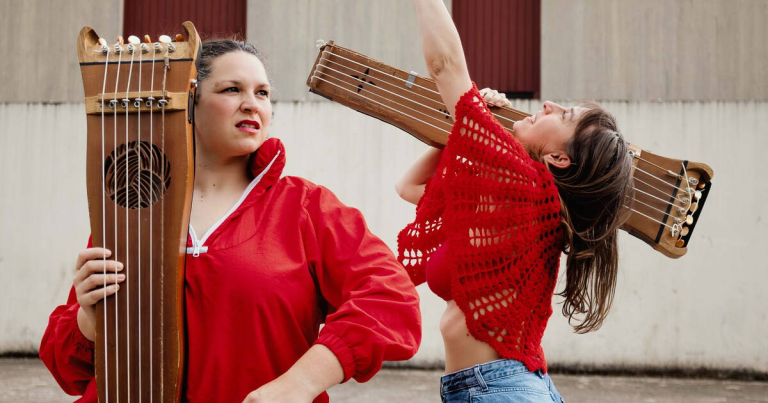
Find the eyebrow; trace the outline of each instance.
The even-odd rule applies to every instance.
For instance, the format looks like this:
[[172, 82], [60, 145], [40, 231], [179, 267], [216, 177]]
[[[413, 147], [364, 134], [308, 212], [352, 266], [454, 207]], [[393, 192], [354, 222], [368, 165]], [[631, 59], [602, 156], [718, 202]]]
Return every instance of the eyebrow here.
[[[214, 88], [217, 88], [226, 84], [242, 85], [243, 83], [242, 81], [234, 79], [223, 79], [225, 80], [218, 81], [214, 84]], [[263, 83], [259, 83], [255, 86], [258, 88], [268, 88], [271, 86], [267, 83], [265, 83], [261, 82]]]
[[572, 121], [573, 121], [574, 117], [574, 107], [569, 108], [570, 116], [569, 120]]

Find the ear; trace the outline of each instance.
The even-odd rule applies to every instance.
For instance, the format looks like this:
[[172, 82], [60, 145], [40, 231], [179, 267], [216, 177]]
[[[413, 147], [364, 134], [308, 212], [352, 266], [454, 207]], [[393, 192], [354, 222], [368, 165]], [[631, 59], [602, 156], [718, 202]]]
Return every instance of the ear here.
[[543, 158], [548, 164], [556, 167], [562, 169], [568, 168], [571, 164], [570, 158], [567, 154], [559, 152], [556, 152], [545, 155]]

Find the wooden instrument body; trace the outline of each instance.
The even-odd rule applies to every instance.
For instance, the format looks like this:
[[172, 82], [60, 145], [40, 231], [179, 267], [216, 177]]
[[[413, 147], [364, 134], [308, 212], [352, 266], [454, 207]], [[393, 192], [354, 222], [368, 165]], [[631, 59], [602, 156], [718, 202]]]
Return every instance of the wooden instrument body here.
[[[430, 146], [444, 147], [454, 123], [432, 79], [398, 69], [354, 51], [338, 46], [331, 41], [322, 46], [307, 81], [310, 91], [402, 129]], [[633, 158], [635, 198], [627, 207], [633, 210], [622, 229], [647, 243], [656, 250], [668, 257], [677, 258], [687, 253], [687, 246], [709, 191], [713, 172], [707, 164], [672, 159], [653, 154], [635, 145], [630, 145]], [[511, 133], [514, 121], [523, 119], [531, 114], [505, 107], [490, 107], [491, 111], [502, 126]], [[639, 172], [649, 172], [654, 178], [646, 178]], [[694, 195], [699, 196], [693, 208]], [[686, 186], [690, 181], [696, 184]], [[685, 225], [686, 220], [694, 222]], [[686, 196], [692, 200], [685, 202]]]
[[[118, 56], [110, 51], [109, 64], [93, 29], [84, 26], [78, 38], [78, 50], [86, 100], [87, 138], [86, 177], [93, 247], [104, 247], [112, 251], [111, 258], [126, 265], [122, 272], [128, 276], [117, 293], [96, 304], [96, 379], [100, 401], [143, 401], [176, 402], [181, 401], [184, 351], [184, 268], [193, 182], [193, 134], [188, 101], [194, 96], [193, 80], [197, 75], [196, 63], [201, 44], [194, 26], [188, 22], [184, 24], [188, 41], [173, 43], [176, 48], [172, 53], [148, 51], [139, 63], [139, 50], [133, 56], [124, 51], [118, 65]], [[164, 108], [157, 107], [161, 98], [169, 101]], [[145, 103], [151, 95], [156, 99], [150, 106]], [[123, 98], [130, 100], [121, 106]]]

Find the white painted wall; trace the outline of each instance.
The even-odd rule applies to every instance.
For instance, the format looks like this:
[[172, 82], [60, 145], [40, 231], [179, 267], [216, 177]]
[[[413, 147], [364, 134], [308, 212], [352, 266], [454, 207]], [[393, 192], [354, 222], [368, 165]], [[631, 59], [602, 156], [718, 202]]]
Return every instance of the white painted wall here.
[[[621, 269], [614, 308], [602, 330], [588, 335], [573, 335], [557, 304], [544, 341], [546, 355], [552, 364], [597, 366], [625, 366], [739, 369], [768, 372], [768, 305], [764, 298], [768, 275], [767, 250], [768, 184], [762, 173], [764, 150], [768, 149], [768, 102], [608, 103], [604, 105], [615, 113], [627, 138], [653, 152], [708, 163], [715, 169], [714, 187], [695, 231], [689, 254], [678, 260], [667, 259], [633, 237], [622, 237]], [[76, 252], [86, 244], [88, 232], [84, 179], [85, 127], [81, 104], [42, 105], [0, 104], [0, 343], [0, 352], [35, 351], [52, 309], [67, 298]], [[302, 176], [333, 190], [342, 201], [363, 211], [372, 230], [394, 249], [396, 233], [414, 216], [413, 207], [397, 198], [392, 185], [424, 147], [402, 131], [341, 106], [325, 102], [277, 102], [272, 134], [285, 142], [288, 161], [285, 174]], [[445, 304], [421, 285], [425, 340], [413, 363], [417, 365], [438, 365], [442, 359], [442, 342], [436, 325]], [[516, 109], [536, 111], [539, 102], [517, 102]]]

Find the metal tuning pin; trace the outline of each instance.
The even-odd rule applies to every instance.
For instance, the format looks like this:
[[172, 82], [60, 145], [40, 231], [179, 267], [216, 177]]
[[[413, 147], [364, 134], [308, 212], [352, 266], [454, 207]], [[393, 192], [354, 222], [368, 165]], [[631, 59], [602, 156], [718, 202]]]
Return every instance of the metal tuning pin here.
[[152, 43], [150, 38], [149, 35], [144, 35], [144, 41], [141, 45], [142, 54], [143, 53], [147, 53], [149, 52], [149, 48]]
[[699, 183], [699, 181], [698, 179], [694, 177], [690, 177], [689, 179], [688, 177], [688, 181], [690, 185], [695, 186]]
[[109, 47], [106, 40], [103, 38], [99, 38], [98, 43], [100, 47], [98, 50], [95, 51], [106, 54], [109, 53]]
[[114, 46], [114, 52], [117, 54], [119, 54], [123, 52], [123, 50], [122, 46], [124, 43], [124, 41], [122, 37], [120, 36], [117, 37], [117, 42]]
[[145, 100], [143, 98], [139, 97], [138, 97], [134, 99], [134, 107], [138, 109], [141, 107], [141, 103]]
[[128, 39], [129, 44], [127, 48], [128, 52], [130, 53], [134, 53], [136, 49], [137, 45], [141, 43], [138, 37], [131, 35]]
[[151, 96], [149, 96], [148, 98], [147, 96], [146, 106], [151, 109], [153, 105], [155, 98]]
[[161, 43], [166, 45], [168, 52], [172, 52], [175, 50], [175, 46], [172, 43], [172, 39], [167, 35], [162, 35], [158, 38]]
[[123, 108], [127, 108], [130, 102], [130, 100], [131, 99], [125, 98], [121, 100], [121, 105]]

